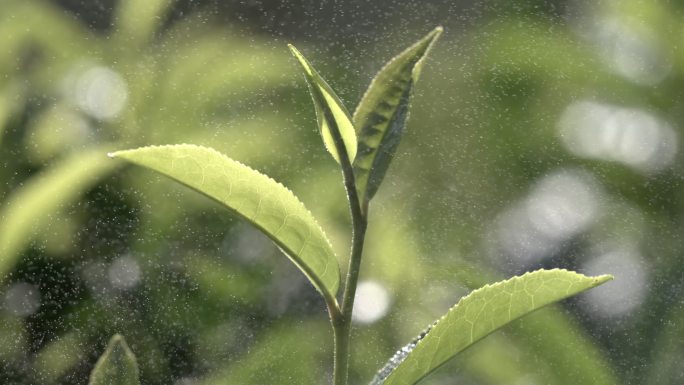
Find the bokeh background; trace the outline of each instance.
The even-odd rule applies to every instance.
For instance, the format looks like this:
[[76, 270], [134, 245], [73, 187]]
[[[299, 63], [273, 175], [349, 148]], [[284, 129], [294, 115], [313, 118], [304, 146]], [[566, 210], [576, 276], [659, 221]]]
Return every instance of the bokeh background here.
[[339, 171], [320, 143], [307, 87], [285, 43], [296, 43], [352, 110], [372, 77], [387, 60], [439, 24], [446, 31], [431, 53], [418, 84], [407, 131], [389, 174], [373, 202], [353, 335], [352, 384], [366, 384], [389, 357], [473, 288], [539, 267], [566, 267], [588, 274], [613, 273], [616, 280], [587, 294], [533, 314], [492, 335], [425, 380], [424, 384], [571, 385], [676, 384], [684, 381], [684, 192], [680, 138], [684, 128], [684, 4], [665, 0], [577, 1], [478, 1], [148, 0], [0, 0], [0, 384], [86, 384], [88, 374], [111, 334], [123, 333], [139, 359], [143, 384], [203, 385], [236, 384], [324, 384], [330, 379], [332, 337], [323, 303], [309, 283], [265, 237], [205, 198], [167, 180], [107, 158], [107, 151], [151, 144], [192, 143], [209, 145], [283, 182], [305, 201], [331, 238], [343, 267], [349, 247], [349, 218]]

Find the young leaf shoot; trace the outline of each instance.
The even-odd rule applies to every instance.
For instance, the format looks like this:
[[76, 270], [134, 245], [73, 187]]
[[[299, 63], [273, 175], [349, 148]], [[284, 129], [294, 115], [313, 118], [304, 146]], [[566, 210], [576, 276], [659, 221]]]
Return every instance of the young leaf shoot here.
[[[295, 47], [288, 46], [303, 69], [315, 107], [319, 129], [326, 148], [340, 164], [351, 211], [352, 243], [346, 279], [342, 288], [341, 304], [336, 300], [340, 285], [340, 271], [329, 241], [309, 211], [288, 189], [264, 175], [212, 149], [187, 144], [149, 147], [116, 152], [110, 155], [148, 168], [171, 178], [213, 199], [258, 228], [271, 238], [302, 271], [323, 296], [327, 303], [334, 334], [333, 385], [347, 385], [350, 350], [351, 318], [363, 251], [368, 214], [368, 204], [380, 186], [404, 131], [411, 97], [426, 56], [443, 30], [437, 27], [384, 66], [370, 85], [356, 110], [353, 120], [333, 90]], [[418, 338], [398, 352], [373, 380], [371, 385], [414, 385], [457, 354], [494, 331], [535, 310], [597, 286], [613, 278], [608, 276], [589, 277], [565, 270], [554, 269], [536, 271], [480, 288], [462, 299]]]
[[357, 152], [357, 140], [355, 131], [351, 120], [351, 116], [337, 95], [301, 53], [294, 46], [289, 45], [290, 50], [301, 65], [314, 103], [320, 132], [322, 136], [325, 146], [338, 163], [342, 163], [339, 153], [347, 153], [348, 163], [353, 163]]
[[402, 136], [408, 116], [409, 105], [415, 84], [419, 77], [423, 63], [430, 49], [442, 33], [442, 27], [438, 27], [387, 63], [373, 80], [358, 105], [353, 117], [353, 122], [359, 135], [359, 149], [354, 165], [354, 171], [361, 200], [366, 204], [373, 198], [383, 179]]

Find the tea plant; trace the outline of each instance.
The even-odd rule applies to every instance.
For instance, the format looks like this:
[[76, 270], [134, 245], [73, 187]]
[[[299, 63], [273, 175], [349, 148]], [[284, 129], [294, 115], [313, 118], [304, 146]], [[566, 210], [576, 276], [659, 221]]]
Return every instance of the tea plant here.
[[[342, 284], [337, 258], [327, 237], [312, 215], [290, 190], [266, 176], [210, 148], [187, 144], [146, 147], [116, 152], [109, 155], [146, 167], [171, 178], [211, 198], [259, 229], [275, 243], [307, 277], [325, 301], [334, 334], [333, 385], [347, 385], [352, 323], [352, 314], [369, 214], [369, 204], [380, 186], [398, 145], [407, 121], [409, 104], [427, 54], [443, 30], [438, 27], [385, 65], [372, 82], [352, 117], [332, 89], [299, 51], [290, 45], [292, 52], [302, 68], [314, 103], [319, 130], [326, 148], [340, 166], [351, 214], [352, 242], [346, 277]], [[372, 380], [371, 385], [408, 385], [415, 384], [460, 352], [484, 337], [514, 320], [535, 310], [606, 282], [611, 276], [588, 277], [566, 270], [555, 269], [536, 271], [480, 288], [463, 298], [442, 317], [413, 341], [397, 352]], [[137, 384], [137, 379], [129, 373], [137, 371], [134, 358], [121, 337], [115, 336], [92, 374], [91, 385], [107, 384], [101, 378], [109, 377], [119, 384]]]

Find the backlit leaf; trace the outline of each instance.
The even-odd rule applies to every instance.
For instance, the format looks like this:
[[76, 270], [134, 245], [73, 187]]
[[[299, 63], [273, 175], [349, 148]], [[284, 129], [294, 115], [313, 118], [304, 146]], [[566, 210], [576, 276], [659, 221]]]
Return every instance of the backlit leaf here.
[[442, 32], [442, 27], [437, 27], [427, 35], [387, 63], [374, 78], [354, 113], [353, 122], [358, 134], [358, 152], [354, 165], [357, 187], [362, 199], [368, 201], [373, 197], [383, 179], [402, 136], [407, 119], [409, 106], [414, 86], [419, 77], [424, 59], [432, 46]]
[[349, 113], [333, 90], [318, 73], [302, 54], [293, 46], [290, 45], [288, 46], [301, 65], [303, 69], [314, 103], [320, 132], [327, 150], [328, 150], [338, 163], [341, 163], [339, 153], [347, 152], [350, 164], [354, 161], [357, 151], [357, 140], [355, 131]]
[[514, 320], [551, 303], [556, 302], [599, 285], [611, 279], [611, 276], [588, 277], [571, 271], [556, 269], [552, 270], [539, 270], [480, 288], [463, 298], [419, 338], [400, 350], [378, 374], [370, 385], [414, 385], [448, 360], [489, 334]]
[[117, 152], [109, 155], [121, 158], [156, 171], [200, 192], [220, 203], [261, 230], [279, 246], [285, 253], [304, 273], [322, 294], [328, 304], [336, 304], [335, 296], [338, 290], [340, 278], [338, 264], [330, 243], [312, 215], [290, 190], [266, 176], [212, 149], [193, 145], [170, 145], [168, 146], [153, 146]]

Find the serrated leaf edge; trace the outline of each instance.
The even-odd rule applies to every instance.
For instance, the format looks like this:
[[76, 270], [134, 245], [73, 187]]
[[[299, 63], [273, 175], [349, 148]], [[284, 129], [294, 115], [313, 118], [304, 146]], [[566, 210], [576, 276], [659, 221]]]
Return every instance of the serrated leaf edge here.
[[[417, 46], [426, 38], [432, 34], [431, 40], [432, 39], [421, 58], [417, 61], [412, 70], [412, 75], [418, 67], [418, 72], [420, 72], [420, 67], [439, 37], [443, 32], [444, 28], [442, 26], [438, 26], [425, 36], [414, 43], [393, 57], [382, 66], [380, 70], [378, 70], [364, 93], [360, 99], [361, 101], [364, 100], [367, 95], [370, 91], [377, 80], [378, 76], [401, 57]], [[360, 102], [352, 115], [352, 122], [355, 121], [359, 110]], [[357, 131], [362, 128], [357, 127]]]
[[[318, 222], [316, 218], [304, 204], [289, 188], [265, 174], [237, 160], [233, 159], [213, 148], [199, 145], [184, 143], [179, 144], [157, 145], [144, 146], [132, 149], [113, 152], [108, 153], [107, 156], [111, 158], [115, 158], [122, 154], [143, 149], [157, 149], [177, 147], [181, 147], [194, 148], [202, 150], [206, 150], [220, 156], [222, 158], [235, 163], [239, 166], [251, 171], [255, 172], [267, 178], [267, 179], [283, 188], [301, 207], [311, 218], [313, 222], [322, 235], [325, 241], [329, 247], [337, 264], [337, 257], [330, 241], [323, 229]], [[248, 221], [251, 225], [256, 227], [267, 235], [270, 233], [253, 222], [248, 218], [212, 197], [193, 187], [179, 181], [175, 181], [203, 195], [227, 208], [242, 219]], [[337, 304], [336, 297], [336, 293], [330, 292], [331, 297], [325, 294], [326, 302], [330, 300]], [[308, 277], [313, 277], [307, 268], [298, 264], [296, 265], [305, 271]], [[341, 278], [339, 276], [336, 291], [339, 291], [339, 285]], [[319, 281], [319, 279], [312, 279], [312, 281]], [[317, 283], [316, 286], [325, 287]], [[278, 245], [285, 254], [287, 253]]]
[[[325, 102], [325, 98], [319, 88], [315, 83], [320, 83], [333, 100], [339, 107], [348, 120], [353, 132], [354, 137], [353, 141], [356, 148], [348, 148], [343, 136], [336, 122], [337, 132], [331, 129], [330, 124], [327, 123], [333, 142], [332, 147], [325, 139], [322, 131], [321, 134], [325, 148], [333, 157], [339, 163], [341, 163], [337, 141], [335, 137], [337, 135], [340, 142], [349, 159], [349, 163], [353, 165], [358, 149], [358, 140], [352, 117], [345, 105], [333, 89], [327, 82], [318, 72], [308, 59], [292, 44], [288, 44], [289, 49], [304, 71], [305, 79], [315, 107], [315, 111], [320, 132], [322, 123], [327, 120], [324, 109], [331, 110], [327, 105], [321, 105], [321, 102], [317, 100], [316, 94]], [[337, 156], [333, 155], [337, 152]]]
[[[435, 326], [447, 316], [451, 310], [457, 307], [465, 299], [482, 291], [500, 286], [514, 280], [520, 280], [530, 275], [542, 272], [558, 272], [569, 273], [582, 278], [588, 278], [593, 280], [599, 284], [613, 279], [613, 275], [586, 276], [586, 275], [569, 270], [560, 268], [555, 268], [551, 269], [539, 269], [532, 271], [528, 271], [521, 275], [498, 281], [494, 283], [486, 284], [472, 291], [460, 299], [457, 303], [450, 307], [444, 315], [434, 322], [431, 328]], [[566, 294], [569, 292], [570, 288], [567, 289]]]
[[[411, 70], [411, 78], [409, 81], [409, 85], [403, 94], [406, 94], [406, 108], [404, 120], [404, 125], [408, 124], [410, 116], [410, 103], [413, 96], [415, 85], [419, 77], [422, 66], [436, 42], [445, 29], [441, 26], [437, 26], [427, 34], [393, 57], [381, 67], [381, 69], [375, 74], [366, 90], [362, 96], [352, 116], [352, 123], [356, 125], [361, 106], [375, 86], [383, 72], [396, 63], [399, 59], [403, 57], [427, 40], [429, 41], [424, 51]], [[364, 202], [365, 207], [378, 190], [386, 173], [382, 172], [379, 183], [373, 187], [372, 172], [378, 168], [377, 164], [383, 159], [377, 153], [380, 149], [390, 131], [385, 129], [380, 140], [380, 145], [374, 150], [376, 152], [368, 169], [362, 168], [367, 175], [365, 179], [365, 185], [358, 192]], [[391, 122], [396, 116], [401, 104], [401, 98], [400, 101], [389, 120]], [[359, 124], [355, 128], [359, 137], [363, 136], [362, 135], [363, 126]], [[402, 138], [398, 137], [395, 149], [391, 151], [390, 159], [394, 155], [398, 142]], [[356, 164], [353, 164], [355, 171], [357, 168]]]
[[[526, 272], [523, 274], [482, 286], [461, 297], [457, 303], [452, 306], [439, 318], [435, 321], [418, 336], [411, 341], [416, 343], [411, 349], [393, 368], [391, 372], [387, 373], [385, 377], [378, 383], [375, 378], [370, 385], [382, 385], [391, 375], [394, 371], [408, 356], [411, 352], [423, 342], [431, 330], [433, 329], [449, 315], [451, 311], [461, 304], [465, 299], [482, 291], [498, 287], [515, 279], [522, 279], [530, 275], [541, 272], [561, 272], [570, 273], [578, 277], [593, 279], [595, 287], [603, 283], [615, 278], [611, 275], [606, 274], [597, 276], [589, 276], [565, 269], [557, 268], [552, 269], [540, 269]], [[391, 360], [377, 373], [379, 374], [387, 366], [391, 363]], [[488, 335], [500, 329], [493, 329]], [[549, 305], [548, 304], [534, 310], [535, 311]], [[431, 373], [425, 373], [421, 379]], [[570, 286], [566, 292], [567, 294], [572, 286]], [[397, 353], [402, 351], [400, 349]], [[409, 343], [407, 346], [413, 343]]]

